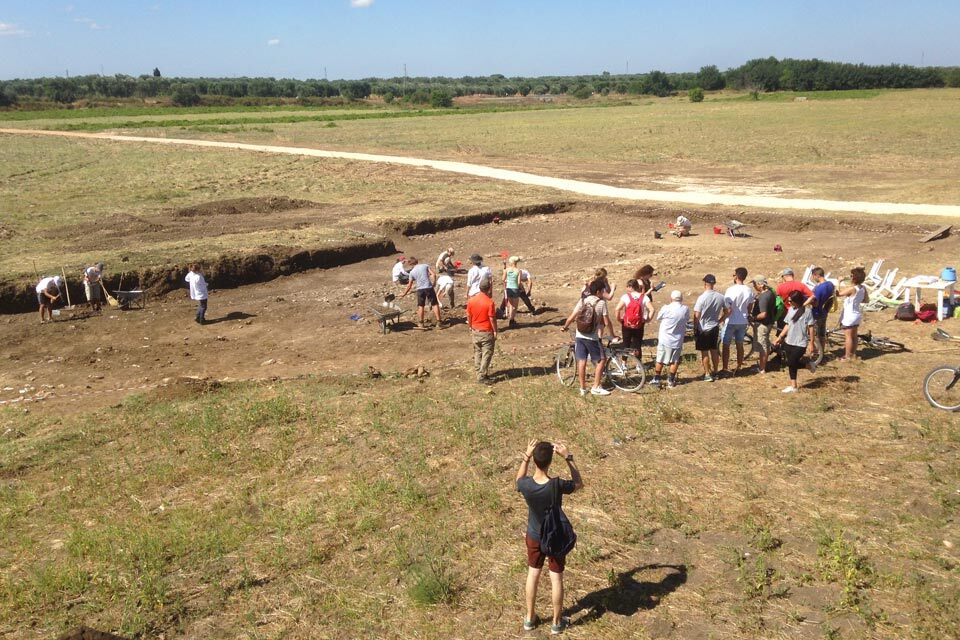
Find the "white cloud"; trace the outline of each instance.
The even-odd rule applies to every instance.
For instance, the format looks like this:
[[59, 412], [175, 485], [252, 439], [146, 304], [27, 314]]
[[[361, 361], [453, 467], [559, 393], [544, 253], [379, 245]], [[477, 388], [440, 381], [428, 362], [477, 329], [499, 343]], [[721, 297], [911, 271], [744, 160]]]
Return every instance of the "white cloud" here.
[[74, 11], [75, 6], [72, 4], [67, 4], [64, 8], [64, 12], [70, 13]]
[[272, 38], [267, 41], [267, 45], [270, 46], [276, 46], [280, 44], [280, 39], [276, 38]]
[[373, 4], [374, 0], [350, 0], [351, 6], [355, 8], [365, 8], [369, 7]]
[[86, 17], [82, 17], [78, 18], [74, 18], [74, 22], [85, 24], [92, 30], [104, 30], [109, 29], [109, 26], [100, 25], [94, 20], [90, 18]]
[[0, 22], [0, 37], [7, 36], [24, 36], [28, 33], [14, 24]]

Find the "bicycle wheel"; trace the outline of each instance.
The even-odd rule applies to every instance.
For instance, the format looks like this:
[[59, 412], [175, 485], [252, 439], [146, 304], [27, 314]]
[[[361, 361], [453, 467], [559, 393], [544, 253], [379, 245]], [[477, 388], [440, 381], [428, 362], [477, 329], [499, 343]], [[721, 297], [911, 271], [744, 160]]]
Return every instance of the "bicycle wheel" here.
[[645, 382], [645, 370], [641, 360], [631, 353], [616, 353], [609, 358], [605, 367], [605, 379], [617, 389], [628, 392], [634, 392], [639, 390]]
[[574, 348], [570, 346], [557, 353], [555, 360], [555, 367], [558, 378], [563, 385], [567, 386], [571, 386], [577, 378], [577, 374], [576, 363], [574, 355]]
[[928, 373], [924, 379], [923, 392], [926, 399], [933, 407], [947, 411], [960, 411], [960, 367], [953, 367], [946, 365], [941, 365]]
[[744, 338], [743, 348], [744, 350], [744, 360], [750, 359], [756, 352], [756, 345], [753, 332], [748, 330]]
[[897, 342], [884, 337], [874, 336], [867, 343], [868, 346], [875, 349], [886, 352], [901, 352], [905, 350], [905, 344]]

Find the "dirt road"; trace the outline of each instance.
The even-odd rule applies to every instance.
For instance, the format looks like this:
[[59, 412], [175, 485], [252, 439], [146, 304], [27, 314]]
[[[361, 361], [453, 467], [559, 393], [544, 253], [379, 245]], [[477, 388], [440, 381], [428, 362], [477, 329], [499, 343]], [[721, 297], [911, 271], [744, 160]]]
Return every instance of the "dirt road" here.
[[894, 215], [911, 215], [960, 217], [960, 205], [942, 205], [825, 200], [710, 193], [703, 191], [661, 191], [625, 188], [576, 180], [556, 178], [468, 163], [295, 147], [275, 146], [200, 140], [17, 129], [0, 129], [0, 134], [21, 135], [52, 135], [103, 140], [232, 149], [257, 152], [343, 159], [431, 168], [436, 170], [557, 189], [588, 196], [626, 200], [698, 205], [716, 205], [773, 209], [810, 210]]

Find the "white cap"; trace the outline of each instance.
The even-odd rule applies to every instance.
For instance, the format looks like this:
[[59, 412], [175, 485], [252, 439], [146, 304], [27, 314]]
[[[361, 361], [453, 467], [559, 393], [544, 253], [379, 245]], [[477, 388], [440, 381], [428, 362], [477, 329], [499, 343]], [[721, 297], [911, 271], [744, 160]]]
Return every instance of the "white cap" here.
[[673, 300], [680, 301], [683, 299], [683, 295], [681, 291], [679, 290], [672, 290], [670, 296], [672, 301]]

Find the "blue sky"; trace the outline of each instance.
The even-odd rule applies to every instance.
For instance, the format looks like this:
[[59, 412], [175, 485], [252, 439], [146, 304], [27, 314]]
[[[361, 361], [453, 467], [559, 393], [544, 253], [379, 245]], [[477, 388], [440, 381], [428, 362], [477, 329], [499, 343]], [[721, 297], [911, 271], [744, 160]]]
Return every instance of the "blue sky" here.
[[663, 71], [694, 71], [710, 63], [726, 69], [756, 57], [774, 56], [883, 64], [960, 65], [960, 0], [763, 0], [718, 1], [666, 0], [313, 0], [236, 0], [232, 2], [169, 0], [111, 0], [60, 2], [41, 0], [0, 0], [0, 79], [104, 73], [138, 75], [159, 67], [164, 76], [264, 76], [302, 78], [343, 78], [402, 76], [404, 63], [410, 76], [517, 75], [553, 75]]

